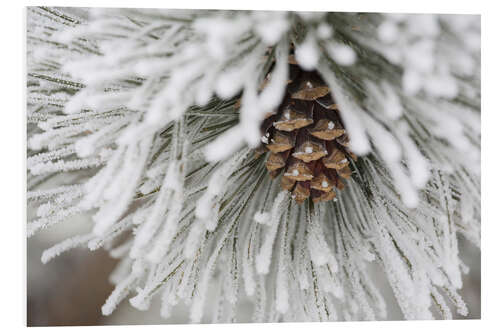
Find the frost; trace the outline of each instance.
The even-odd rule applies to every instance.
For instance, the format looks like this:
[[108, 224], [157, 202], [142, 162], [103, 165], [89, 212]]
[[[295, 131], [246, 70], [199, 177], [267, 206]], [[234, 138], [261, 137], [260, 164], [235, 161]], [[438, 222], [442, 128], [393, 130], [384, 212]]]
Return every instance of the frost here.
[[289, 191], [281, 191], [278, 195], [274, 201], [270, 216], [269, 228], [270, 228], [262, 246], [259, 253], [256, 258], [256, 269], [259, 274], [267, 274], [269, 271], [269, 267], [272, 255], [272, 250], [277, 231], [280, 224], [281, 213], [280, 212], [284, 207], [285, 201], [289, 195]]
[[319, 60], [318, 50], [316, 46], [316, 41], [311, 32], [307, 36], [305, 41], [296, 48], [295, 54], [297, 61], [300, 65], [302, 67], [306, 70], [314, 70]]
[[194, 256], [196, 251], [198, 248], [199, 242], [204, 230], [205, 230], [203, 223], [204, 222], [198, 221], [196, 221], [192, 227], [188, 236], [186, 240], [183, 253], [185, 257], [190, 259]]
[[258, 212], [254, 214], [254, 219], [257, 223], [264, 224], [268, 224], [268, 222], [271, 216], [270, 215], [268, 212]]
[[273, 45], [279, 42], [283, 34], [287, 31], [289, 27], [289, 23], [286, 17], [288, 13], [280, 12], [256, 12], [252, 15], [256, 20], [256, 24], [254, 28], [259, 35], [262, 39], [265, 44], [269, 45]]
[[82, 245], [94, 236], [91, 233], [86, 235], [79, 235], [72, 238], [67, 239], [64, 241], [51, 247], [43, 252], [41, 259], [42, 263], [46, 263], [55, 257], [59, 256], [62, 253], [71, 249]]
[[329, 44], [327, 48], [328, 53], [332, 58], [335, 61], [340, 65], [345, 66], [349, 66], [354, 64], [356, 60], [356, 54], [352, 48], [346, 45], [338, 44]]
[[373, 45], [393, 63], [401, 65], [404, 69], [403, 80], [403, 86], [407, 94], [414, 95], [424, 89], [428, 95], [439, 97], [454, 98], [459, 93], [457, 85], [452, 73], [471, 72], [469, 65], [474, 61], [475, 55], [468, 48], [468, 39], [461, 37], [453, 47], [444, 43], [440, 39], [442, 32], [440, 24], [460, 35], [474, 36], [471, 40], [479, 41], [480, 26], [468, 17], [457, 15], [442, 16], [438, 15], [408, 15], [403, 19], [395, 14], [385, 14], [386, 20], [378, 27], [378, 36], [383, 45]]
[[234, 127], [214, 141], [210, 145], [206, 147], [205, 152], [206, 159], [209, 161], [216, 161], [221, 160], [226, 158], [236, 151], [244, 145], [243, 136], [243, 129], [239, 127]]
[[319, 38], [323, 39], [327, 39], [331, 38], [333, 34], [333, 30], [331, 26], [330, 26], [326, 23], [322, 23], [318, 26], [317, 30], [317, 34]]
[[[254, 302], [253, 321], [369, 320], [386, 318], [387, 308], [378, 283], [369, 272], [369, 265], [379, 264], [406, 319], [431, 319], [435, 313], [449, 319], [455, 311], [464, 316], [468, 309], [459, 294], [465, 269], [458, 251], [458, 234], [480, 246], [480, 21], [478, 16], [446, 15], [368, 14], [368, 20], [360, 20], [357, 13], [314, 13], [132, 9], [94, 9], [83, 19], [61, 9], [29, 7], [27, 25], [28, 76], [27, 99], [28, 145], [28, 204], [33, 216], [26, 227], [28, 236], [59, 223], [69, 223], [76, 214], [90, 214], [89, 234], [73, 236], [42, 253], [44, 263], [74, 247], [104, 248], [120, 262], [110, 279], [116, 287], [101, 309], [108, 316], [127, 297], [135, 308], [147, 310], [153, 297], [161, 297], [160, 314], [167, 317], [180, 302], [189, 305], [193, 322], [205, 322], [205, 311], [214, 288], [213, 321], [233, 321], [243, 292]], [[280, 105], [286, 93], [292, 47], [300, 67], [317, 70], [329, 87], [354, 152], [352, 176], [332, 202], [295, 204], [265, 168], [265, 155], [255, 156], [251, 149], [273, 138], [260, 133], [262, 121]]]
[[394, 22], [388, 21], [384, 21], [378, 28], [377, 33], [378, 31], [378, 36], [380, 40], [386, 43], [392, 43], [397, 40], [398, 29], [397, 24]]

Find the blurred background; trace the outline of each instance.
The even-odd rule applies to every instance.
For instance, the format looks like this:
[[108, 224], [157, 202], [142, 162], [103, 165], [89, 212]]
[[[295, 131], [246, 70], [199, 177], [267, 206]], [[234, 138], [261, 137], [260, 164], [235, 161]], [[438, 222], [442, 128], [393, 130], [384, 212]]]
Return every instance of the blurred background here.
[[[57, 225], [41, 232], [27, 241], [27, 326], [119, 325], [148, 324], [176, 324], [189, 323], [189, 312], [186, 306], [180, 305], [169, 319], [162, 319], [159, 314], [159, 301], [158, 297], [153, 301], [150, 310], [142, 312], [132, 307], [128, 301], [124, 301], [110, 317], [101, 316], [101, 307], [113, 289], [108, 277], [118, 261], [109, 257], [104, 250], [92, 252], [87, 249], [76, 249], [65, 253], [44, 265], [40, 260], [43, 250], [66, 238], [89, 231], [89, 222], [87, 217], [80, 217]], [[463, 277], [464, 284], [461, 294], [469, 307], [469, 314], [465, 319], [479, 319], [481, 311], [480, 297], [481, 293], [481, 269], [480, 250], [460, 238], [460, 250], [464, 263], [470, 267], [470, 273]], [[374, 269], [372, 273], [376, 280], [381, 286], [387, 302], [388, 320], [399, 320], [403, 318], [390, 288], [379, 270]], [[252, 307], [250, 302], [243, 301], [238, 318], [242, 321], [250, 322]], [[455, 313], [453, 318], [464, 319]]]

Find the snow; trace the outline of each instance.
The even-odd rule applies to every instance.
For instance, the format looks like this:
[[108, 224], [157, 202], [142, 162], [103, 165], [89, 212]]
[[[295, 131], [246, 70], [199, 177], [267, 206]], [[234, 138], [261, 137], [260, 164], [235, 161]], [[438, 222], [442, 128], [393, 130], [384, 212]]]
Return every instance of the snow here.
[[[408, 166], [410, 173], [410, 178], [414, 186], [420, 189], [424, 188], [425, 185], [430, 177], [429, 168], [429, 164], [427, 160], [421, 153], [416, 146], [414, 142], [409, 139], [404, 132], [398, 132], [398, 137], [404, 148], [405, 154], [408, 161]], [[404, 131], [408, 129], [403, 127], [401, 131]]]
[[423, 36], [436, 36], [439, 34], [440, 30], [438, 19], [438, 16], [434, 15], [410, 15], [408, 22], [409, 31], [412, 33]]
[[321, 39], [327, 39], [331, 38], [333, 34], [333, 30], [331, 26], [330, 26], [326, 23], [323, 22], [319, 24], [317, 28], [317, 36]]
[[250, 229], [245, 238], [245, 247], [249, 249], [245, 256], [243, 254], [242, 263], [242, 277], [244, 282], [244, 286], [245, 292], [247, 296], [253, 296], [255, 292], [256, 287], [256, 283], [254, 275], [254, 268], [253, 255], [255, 247], [257, 224], [253, 224], [249, 229]]
[[434, 95], [451, 99], [457, 96], [459, 91], [457, 86], [454, 80], [449, 76], [432, 76], [427, 80], [427, 84], [425, 88], [429, 93]]
[[123, 166], [121, 172], [122, 177], [127, 177], [127, 181], [126, 185], [119, 189], [121, 193], [118, 193], [118, 182], [122, 181], [121, 177], [117, 177], [115, 183], [107, 188], [107, 190], [103, 195], [113, 198], [117, 202], [111, 202], [107, 205], [101, 208], [93, 217], [96, 222], [93, 231], [98, 235], [103, 235], [106, 230], [120, 217], [127, 208], [130, 200], [135, 195], [135, 187], [138, 181], [149, 153], [151, 143], [150, 138], [142, 141], [137, 149], [129, 149], [127, 153], [129, 158]]
[[287, 18], [288, 13], [284, 12], [254, 12], [252, 17], [256, 20], [254, 29], [261, 38], [266, 45], [273, 45], [277, 43], [283, 35], [289, 28], [289, 22]]
[[264, 241], [259, 253], [256, 258], [256, 269], [259, 274], [266, 274], [269, 272], [269, 268], [271, 260], [273, 246], [280, 222], [285, 203], [289, 197], [289, 191], [281, 191], [275, 199], [271, 211], [270, 226], [267, 234]]
[[226, 158], [244, 145], [242, 129], [238, 126], [235, 126], [222, 135], [207, 146], [205, 150], [205, 154], [207, 161], [217, 161]]
[[185, 243], [183, 254], [184, 254], [185, 258], [193, 258], [197, 249], [198, 249], [200, 239], [204, 230], [203, 222], [198, 220], [193, 225], [193, 226], [190, 231], [187, 239]]
[[138, 278], [144, 270], [144, 264], [140, 261], [135, 261], [132, 268], [132, 272], [123, 280], [117, 285], [102, 307], [102, 314], [106, 316], [110, 315], [114, 310], [119, 303], [130, 293], [132, 288], [136, 283]]
[[[162, 186], [162, 190], [161, 190], [159, 195], [151, 210], [150, 215], [145, 218], [145, 221], [137, 220], [137, 222], [141, 221], [140, 227], [136, 233], [136, 236], [130, 254], [131, 258], [136, 258], [142, 255], [143, 248], [147, 246], [154, 235], [160, 226], [161, 219], [165, 211], [166, 204], [170, 201], [171, 197], [171, 191], [166, 186]], [[165, 176], [164, 182], [168, 182], [168, 176]]]
[[184, 184], [180, 181], [184, 179], [183, 169], [184, 171], [183, 163], [171, 163], [171, 169], [167, 173], [167, 188], [173, 190], [173, 192], [170, 203], [169, 210], [163, 229], [159, 235], [159, 239], [155, 244], [153, 248], [146, 257], [150, 261], [154, 263], [159, 263], [165, 255], [172, 242], [178, 227], [181, 211], [183, 206], [184, 192]]
[[403, 75], [403, 81], [402, 81], [405, 92], [410, 95], [415, 95], [420, 89], [423, 85], [422, 79], [421, 78], [418, 73], [414, 70], [408, 69], [410, 70], [405, 70], [404, 74]]
[[378, 28], [377, 33], [378, 31], [378, 36], [382, 42], [387, 43], [392, 43], [397, 40], [398, 28], [395, 22], [388, 21], [384, 21]]
[[306, 217], [308, 222], [307, 231], [307, 245], [312, 262], [317, 266], [322, 266], [332, 261], [335, 262], [333, 255], [326, 242], [324, 233], [320, 226], [319, 215], [317, 212], [312, 212], [307, 208]]
[[51, 226], [57, 223], [59, 223], [83, 211], [77, 207], [69, 207], [71, 208], [61, 209], [56, 212], [56, 213], [46, 216], [41, 217], [27, 224], [27, 229], [26, 231], [27, 237], [30, 237], [40, 230]]
[[246, 149], [237, 154], [227, 161], [219, 168], [216, 171], [209, 180], [207, 189], [203, 196], [198, 200], [195, 211], [195, 217], [204, 221], [208, 230], [213, 231], [217, 224], [218, 220], [220, 203], [217, 199], [222, 195], [223, 185], [227, 180], [231, 174], [239, 165], [250, 151]]
[[283, 223], [283, 226], [280, 231], [280, 241], [278, 259], [278, 272], [276, 278], [276, 310], [283, 314], [287, 314], [289, 307], [289, 273], [287, 264], [288, 260], [288, 238], [287, 240], [288, 233], [286, 229], [288, 229], [290, 223], [289, 219]]
[[264, 224], [268, 224], [268, 222], [270, 219], [270, 213], [266, 212], [258, 212], [254, 214], [254, 219], [257, 223]]
[[318, 51], [316, 44], [316, 40], [313, 34], [309, 32], [304, 42], [297, 46], [295, 52], [295, 57], [299, 65], [305, 70], [313, 70], [317, 65], [319, 60], [319, 56]]
[[241, 88], [241, 82], [240, 78], [241, 72], [235, 68], [234, 70], [221, 74], [217, 80], [215, 88], [218, 96], [224, 99], [227, 99], [235, 95]]
[[380, 153], [382, 158], [389, 164], [396, 163], [401, 159], [402, 153], [401, 147], [392, 134], [382, 127], [377, 121], [372, 118], [367, 114], [363, 114], [363, 121], [366, 127], [374, 146], [378, 149]]
[[349, 66], [355, 63], [357, 58], [356, 54], [352, 48], [346, 45], [342, 44], [327, 44], [327, 51], [334, 61], [343, 66]]
[[55, 245], [48, 249], [43, 252], [41, 257], [41, 261], [45, 264], [54, 258], [71, 249], [75, 248], [84, 244], [94, 236], [91, 234], [87, 234], [85, 235], [78, 235], [67, 239]]

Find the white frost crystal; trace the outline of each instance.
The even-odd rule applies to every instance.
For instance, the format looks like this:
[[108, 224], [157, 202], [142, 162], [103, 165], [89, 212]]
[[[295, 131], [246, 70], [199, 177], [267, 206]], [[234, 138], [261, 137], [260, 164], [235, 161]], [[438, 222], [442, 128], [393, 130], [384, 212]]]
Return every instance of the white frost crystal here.
[[319, 55], [315, 37], [311, 32], [306, 38], [304, 42], [297, 46], [295, 54], [298, 64], [306, 70], [314, 70], [319, 60]]

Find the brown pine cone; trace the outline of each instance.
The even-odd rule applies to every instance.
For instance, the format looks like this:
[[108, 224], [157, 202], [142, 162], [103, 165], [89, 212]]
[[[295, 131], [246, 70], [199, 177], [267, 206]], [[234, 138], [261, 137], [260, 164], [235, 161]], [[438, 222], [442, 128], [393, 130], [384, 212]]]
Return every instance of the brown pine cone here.
[[297, 203], [302, 203], [310, 196], [314, 202], [327, 201], [334, 199], [336, 195], [334, 188], [342, 190], [344, 185], [340, 178], [349, 178], [351, 174], [348, 156], [356, 160], [356, 156], [349, 150], [349, 140], [329, 89], [317, 72], [310, 72], [304, 71], [291, 61], [290, 66], [290, 77], [285, 98], [275, 113], [268, 116], [261, 125], [263, 147], [256, 151], [265, 152], [264, 146], [269, 151], [266, 166], [272, 178], [276, 177], [282, 173], [281, 184], [282, 188], [291, 192], [293, 197]]

